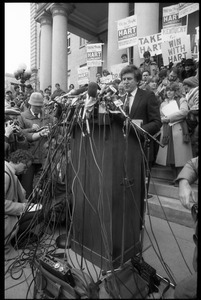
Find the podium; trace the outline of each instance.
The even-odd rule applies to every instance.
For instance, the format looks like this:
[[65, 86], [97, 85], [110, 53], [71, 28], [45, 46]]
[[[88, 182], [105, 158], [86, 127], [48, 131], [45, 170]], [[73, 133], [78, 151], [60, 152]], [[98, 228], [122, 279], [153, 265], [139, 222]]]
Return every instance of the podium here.
[[74, 133], [71, 143], [72, 169], [73, 215], [73, 229], [71, 247], [74, 251], [92, 263], [103, 269], [110, 270], [112, 265], [115, 269], [139, 252], [141, 247], [140, 238], [144, 200], [144, 189], [143, 157], [139, 142], [135, 135], [130, 135], [126, 139], [123, 134], [122, 126], [115, 122], [110, 122], [106, 125], [100, 125], [95, 121], [90, 123], [90, 135], [83, 136], [82, 131], [78, 125], [75, 126]]

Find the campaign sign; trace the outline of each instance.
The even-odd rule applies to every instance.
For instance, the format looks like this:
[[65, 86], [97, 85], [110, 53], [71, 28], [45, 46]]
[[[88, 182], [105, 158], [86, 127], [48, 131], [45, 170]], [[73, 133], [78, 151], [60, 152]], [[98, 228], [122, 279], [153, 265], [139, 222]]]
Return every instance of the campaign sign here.
[[117, 22], [118, 40], [118, 49], [122, 49], [127, 48], [132, 46], [137, 45], [138, 41], [137, 36], [137, 17], [138, 16], [134, 15], [123, 19], [122, 19]]
[[128, 62], [124, 63], [122, 63], [113, 65], [110, 67], [113, 78], [114, 79], [120, 79], [119, 75], [122, 69], [128, 65]]
[[196, 32], [196, 37], [195, 40], [197, 44], [199, 40], [199, 26], [197, 26], [196, 28], [195, 26]]
[[179, 18], [181, 18], [198, 10], [199, 10], [199, 3], [179, 3]]
[[163, 42], [175, 39], [176, 38], [179, 36], [180, 37], [182, 35], [187, 35], [187, 25], [183, 25], [185, 26], [179, 26], [166, 28], [161, 30], [162, 38], [162, 42]]
[[101, 77], [100, 79], [100, 83], [103, 84], [107, 84], [113, 80], [113, 77], [110, 73], [109, 75]]
[[162, 28], [177, 26], [180, 26], [181, 24], [181, 19], [179, 19], [179, 5], [177, 4], [175, 5], [174, 5], [166, 7], [163, 8], [163, 16], [162, 20], [163, 24]]
[[101, 66], [102, 64], [102, 43], [98, 43], [100, 44], [87, 44], [87, 66], [90, 67], [97, 66]]
[[149, 51], [151, 55], [151, 56], [158, 55], [162, 53], [161, 45], [162, 41], [161, 33], [157, 33], [152, 35], [138, 38], [138, 46], [140, 58], [143, 58], [143, 55], [145, 51]]
[[78, 84], [81, 85], [88, 84], [89, 80], [89, 71], [87, 66], [85, 66], [81, 68], [78, 68]]
[[192, 58], [191, 48], [190, 43], [190, 35], [185, 35], [187, 36], [182, 36], [178, 38], [162, 43], [162, 52], [164, 65], [167, 66], [171, 62], [175, 64], [179, 62], [184, 58], [186, 59], [188, 58]]

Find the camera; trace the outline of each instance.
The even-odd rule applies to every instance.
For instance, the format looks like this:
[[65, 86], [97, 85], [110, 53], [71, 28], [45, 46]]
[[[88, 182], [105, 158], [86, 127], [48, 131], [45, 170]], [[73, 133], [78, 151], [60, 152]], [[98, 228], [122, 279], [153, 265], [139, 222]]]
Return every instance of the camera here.
[[[13, 121], [11, 119], [10, 124], [13, 124], [15, 126], [19, 126], [19, 122], [17, 120]], [[19, 132], [18, 128], [15, 127], [13, 131], [14, 135], [15, 134]]]
[[10, 102], [11, 107], [14, 107], [15, 106], [15, 102], [13, 101]]
[[10, 124], [12, 124], [16, 126], [19, 126], [19, 122], [15, 120], [16, 121], [10, 121]]

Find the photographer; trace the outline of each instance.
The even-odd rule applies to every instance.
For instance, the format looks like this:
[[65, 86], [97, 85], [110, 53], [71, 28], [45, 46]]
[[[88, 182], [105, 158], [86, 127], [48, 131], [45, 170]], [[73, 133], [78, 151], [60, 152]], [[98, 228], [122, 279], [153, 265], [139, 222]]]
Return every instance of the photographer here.
[[10, 154], [8, 161], [5, 161], [4, 175], [5, 185], [5, 204], [4, 213], [5, 211], [4, 220], [4, 240], [5, 254], [7, 255], [11, 251], [13, 246], [20, 248], [25, 247], [29, 243], [36, 241], [38, 241], [39, 235], [35, 230], [37, 230], [38, 224], [43, 224], [42, 221], [44, 220], [42, 212], [40, 213], [41, 206], [35, 206], [29, 204], [27, 198], [26, 193], [19, 180], [19, 174], [25, 174], [33, 161], [33, 156], [29, 150], [22, 150], [18, 149]]
[[42, 165], [44, 157], [43, 152], [43, 146], [48, 136], [49, 132], [48, 128], [55, 122], [52, 116], [48, 114], [45, 114], [44, 107], [44, 100], [42, 94], [37, 92], [33, 92], [30, 97], [28, 103], [30, 106], [26, 111], [22, 112], [18, 118], [19, 124], [22, 131], [26, 137], [29, 143], [29, 148], [34, 156], [34, 160], [28, 171], [26, 175], [22, 174], [22, 180], [21, 182], [27, 193], [27, 198], [32, 194], [33, 188], [35, 184], [40, 177], [42, 169]]
[[6, 161], [10, 153], [15, 151], [18, 149], [23, 149], [27, 150], [28, 148], [28, 142], [25, 136], [19, 126], [17, 119], [20, 114], [19, 110], [12, 108], [8, 108], [10, 109], [5, 109], [5, 131], [4, 135], [5, 153], [5, 157]]

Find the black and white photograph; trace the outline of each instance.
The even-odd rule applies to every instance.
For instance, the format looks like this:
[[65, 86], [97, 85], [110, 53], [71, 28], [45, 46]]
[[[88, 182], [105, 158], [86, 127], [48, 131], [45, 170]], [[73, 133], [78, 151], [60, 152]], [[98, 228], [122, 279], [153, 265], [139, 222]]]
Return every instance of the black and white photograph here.
[[4, 299], [199, 299], [200, 289], [198, 282], [198, 222], [199, 152], [199, 3], [132, 2], [54, 3], [4, 2], [4, 200]]

